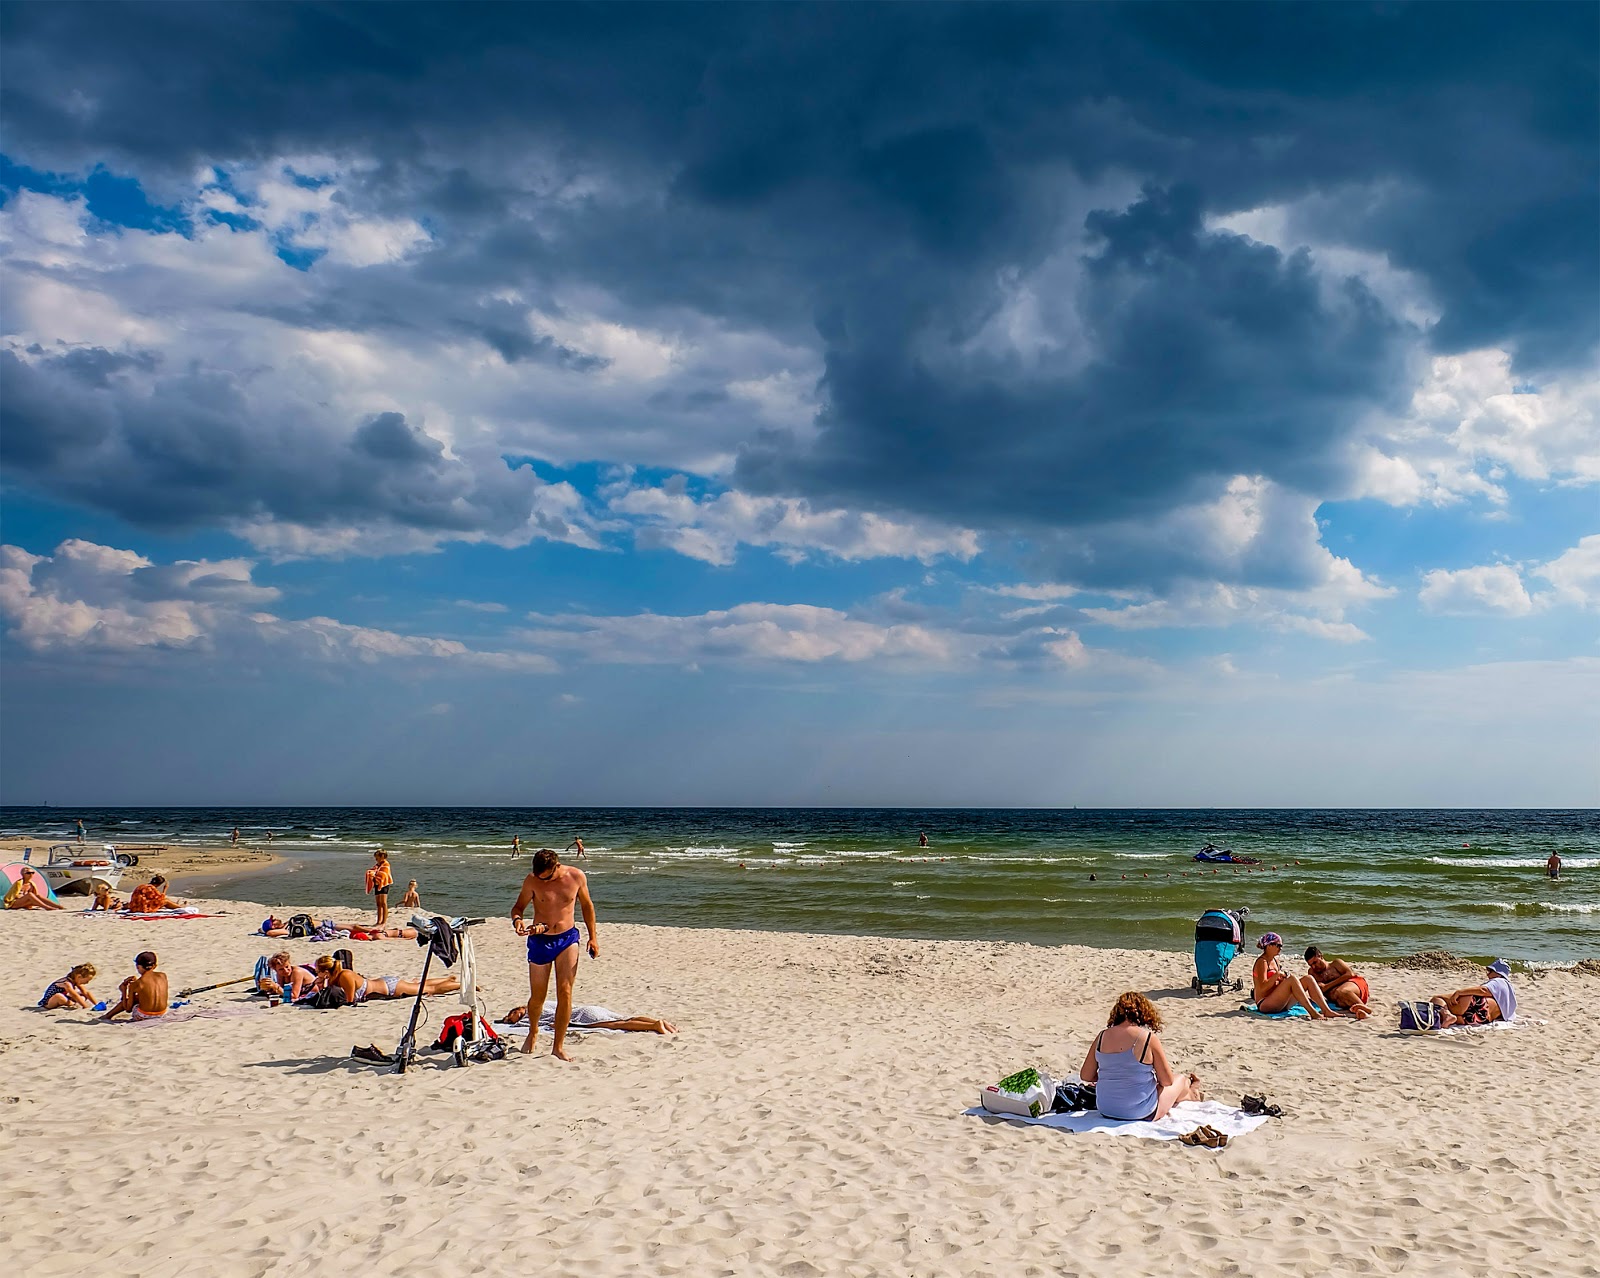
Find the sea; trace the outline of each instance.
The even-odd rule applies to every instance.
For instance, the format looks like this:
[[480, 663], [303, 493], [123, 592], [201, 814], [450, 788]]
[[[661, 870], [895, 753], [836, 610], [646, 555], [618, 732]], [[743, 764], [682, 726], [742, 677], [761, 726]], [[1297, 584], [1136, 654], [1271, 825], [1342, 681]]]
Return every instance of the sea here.
[[[375, 846], [389, 850], [399, 893], [415, 877], [429, 913], [506, 915], [536, 849], [584, 840], [586, 858], [566, 857], [587, 872], [600, 919], [674, 926], [1189, 950], [1197, 917], [1209, 908], [1249, 908], [1247, 935], [1277, 930], [1293, 955], [1309, 943], [1351, 958], [1392, 959], [1427, 949], [1550, 965], [1600, 956], [1600, 810], [1158, 810], [707, 808], [8, 808], [0, 808], [0, 835], [58, 843], [81, 816], [94, 843], [224, 846], [236, 826], [245, 845], [272, 848], [283, 864], [238, 878], [208, 880], [208, 888], [270, 907], [368, 908], [362, 878]], [[1260, 862], [1257, 866], [1202, 865], [1193, 856], [1207, 842]], [[1565, 862], [1561, 880], [1548, 879], [1544, 865], [1552, 850]]]

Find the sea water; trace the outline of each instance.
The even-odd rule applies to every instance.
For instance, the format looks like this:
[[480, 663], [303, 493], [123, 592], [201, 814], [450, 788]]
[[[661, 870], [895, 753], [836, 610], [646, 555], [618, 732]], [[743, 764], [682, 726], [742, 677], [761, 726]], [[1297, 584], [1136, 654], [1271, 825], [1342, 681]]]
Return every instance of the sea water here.
[[[270, 905], [370, 908], [362, 877], [376, 845], [391, 853], [398, 897], [415, 877], [429, 912], [506, 914], [535, 849], [583, 838], [589, 855], [576, 863], [587, 872], [601, 919], [671, 925], [1188, 950], [1195, 920], [1207, 907], [1250, 907], [1249, 935], [1278, 930], [1292, 955], [1309, 943], [1354, 958], [1391, 958], [1426, 949], [1548, 963], [1600, 956], [1600, 813], [1593, 810], [1152, 810], [477, 808], [0, 809], [0, 834], [61, 842], [81, 815], [92, 842], [225, 845], [236, 825], [243, 843], [285, 856], [284, 865], [226, 882], [226, 894]], [[1204, 866], [1192, 854], [1207, 841], [1263, 862], [1257, 867]], [[1543, 868], [1552, 850], [1564, 857], [1564, 878], [1552, 883]], [[511, 855], [512, 836], [521, 836], [523, 856]]]

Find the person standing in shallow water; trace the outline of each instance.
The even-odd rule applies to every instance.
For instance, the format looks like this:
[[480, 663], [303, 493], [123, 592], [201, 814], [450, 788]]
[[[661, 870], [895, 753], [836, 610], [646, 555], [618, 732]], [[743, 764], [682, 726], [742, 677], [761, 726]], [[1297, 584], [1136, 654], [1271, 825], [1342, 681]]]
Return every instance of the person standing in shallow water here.
[[1561, 876], [1562, 860], [1558, 852], [1553, 851], [1547, 860], [1546, 866], [1548, 877], [1553, 880], [1559, 880]]
[[577, 855], [581, 858], [586, 857], [586, 851], [581, 837], [577, 837], [568, 846], [568, 850], [576, 849]]
[[919, 847], [925, 848], [929, 846], [929, 841], [925, 831], [920, 833], [919, 838]]
[[513, 855], [520, 855], [521, 847], [520, 835], [514, 835], [511, 843]]

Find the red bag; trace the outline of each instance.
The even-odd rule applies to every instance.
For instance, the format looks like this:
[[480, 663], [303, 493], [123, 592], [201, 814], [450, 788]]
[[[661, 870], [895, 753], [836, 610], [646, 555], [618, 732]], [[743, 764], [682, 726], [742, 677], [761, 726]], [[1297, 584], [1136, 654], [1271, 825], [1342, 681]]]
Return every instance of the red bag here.
[[[434, 1045], [436, 1048], [443, 1049], [450, 1047], [452, 1039], [458, 1035], [465, 1036], [468, 1031], [468, 1014], [460, 1014], [447, 1018], [442, 1024], [440, 1034]], [[500, 1037], [489, 1023], [480, 1018], [480, 1027], [483, 1035], [492, 1040], [498, 1040]]]

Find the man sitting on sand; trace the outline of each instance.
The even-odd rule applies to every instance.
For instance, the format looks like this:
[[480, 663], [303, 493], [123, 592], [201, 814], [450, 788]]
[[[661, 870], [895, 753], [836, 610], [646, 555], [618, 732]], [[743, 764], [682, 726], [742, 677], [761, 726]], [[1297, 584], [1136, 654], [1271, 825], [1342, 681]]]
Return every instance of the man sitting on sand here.
[[128, 903], [126, 913], [152, 913], [167, 909], [180, 909], [185, 903], [168, 897], [166, 892], [167, 882], [165, 876], [158, 874], [153, 876], [149, 882], [134, 889]]
[[35, 871], [30, 867], [24, 866], [18, 879], [6, 893], [3, 899], [4, 908], [10, 910], [34, 909], [53, 910], [63, 910], [62, 906], [50, 900], [41, 889], [41, 881], [37, 879]]
[[[575, 1028], [616, 1030], [626, 1032], [650, 1032], [664, 1035], [678, 1032], [676, 1026], [662, 1019], [641, 1016], [624, 1017], [608, 1009], [595, 1005], [573, 1007], [570, 1016], [570, 1025]], [[519, 1005], [509, 1010], [501, 1019], [502, 1024], [516, 1025], [525, 1022], [528, 1012], [527, 1005]], [[539, 1017], [540, 1028], [554, 1026], [555, 1010], [546, 1008]]]
[[1516, 998], [1509, 979], [1511, 971], [1504, 959], [1498, 959], [1486, 967], [1489, 977], [1482, 985], [1460, 989], [1449, 995], [1432, 996], [1431, 1002], [1441, 1008], [1440, 1029], [1459, 1025], [1485, 1025], [1500, 1021], [1510, 1022], [1515, 1018]]
[[[563, 1047], [571, 1012], [572, 989], [578, 964], [579, 931], [574, 922], [574, 906], [581, 908], [588, 935], [588, 952], [593, 959], [599, 956], [595, 913], [584, 872], [562, 865], [556, 851], [546, 848], [537, 852], [510, 915], [517, 935], [527, 937], [530, 996], [528, 1006], [543, 1007], [553, 969], [557, 985], [552, 1054], [562, 1060], [570, 1060]], [[538, 1027], [533, 1024], [521, 1051], [531, 1055], [537, 1037]], [[536, 919], [532, 927], [526, 926], [522, 915], [532, 902]]]
[[1317, 946], [1311, 946], [1305, 950], [1304, 955], [1310, 970], [1310, 976], [1322, 990], [1327, 1001], [1351, 1013], [1359, 1019], [1364, 1019], [1372, 1013], [1369, 1004], [1370, 991], [1367, 980], [1358, 974], [1344, 960], [1326, 958]]
[[279, 952], [270, 956], [263, 956], [258, 960], [254, 974], [256, 987], [259, 992], [274, 997], [285, 996], [292, 1002], [298, 1001], [310, 990], [316, 979], [316, 974], [309, 966], [295, 965], [287, 952]]
[[103, 1020], [111, 1020], [123, 1012], [130, 1012], [133, 1021], [156, 1018], [165, 1015], [169, 1009], [169, 988], [167, 975], [157, 971], [158, 956], [152, 951], [143, 951], [135, 957], [136, 974], [124, 980], [121, 985], [121, 998], [103, 1016]]

